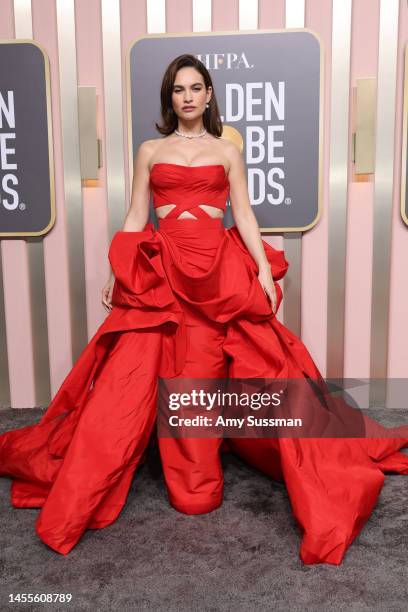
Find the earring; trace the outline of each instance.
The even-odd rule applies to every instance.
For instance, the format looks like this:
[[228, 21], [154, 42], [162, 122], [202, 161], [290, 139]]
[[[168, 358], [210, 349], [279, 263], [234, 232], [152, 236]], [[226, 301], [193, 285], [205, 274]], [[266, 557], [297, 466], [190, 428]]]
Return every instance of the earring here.
[[206, 109], [210, 108], [209, 107], [209, 103], [207, 101], [206, 105]]

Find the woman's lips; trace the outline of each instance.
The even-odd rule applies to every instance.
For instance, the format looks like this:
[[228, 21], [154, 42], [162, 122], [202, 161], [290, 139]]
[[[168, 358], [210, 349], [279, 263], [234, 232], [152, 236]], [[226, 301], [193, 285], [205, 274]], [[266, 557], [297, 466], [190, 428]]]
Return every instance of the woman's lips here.
[[194, 110], [195, 107], [184, 107], [181, 109], [187, 112]]

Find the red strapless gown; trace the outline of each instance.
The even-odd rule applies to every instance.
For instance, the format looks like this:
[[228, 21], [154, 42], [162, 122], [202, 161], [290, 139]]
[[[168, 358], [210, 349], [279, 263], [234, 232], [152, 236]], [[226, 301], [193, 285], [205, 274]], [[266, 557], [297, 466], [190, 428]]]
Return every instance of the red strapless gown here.
[[[220, 219], [210, 218], [198, 204], [205, 203], [224, 209], [230, 185], [222, 165], [192, 167], [165, 163], [155, 165], [150, 174], [155, 206], [173, 202], [175, 206], [168, 216], [160, 220], [158, 230], [149, 222], [141, 232], [115, 232], [108, 255], [116, 280], [113, 292], [113, 308], [69, 373], [38, 424], [2, 433], [0, 437], [0, 474], [11, 477], [11, 502], [14, 507], [40, 507], [35, 530], [43, 542], [63, 555], [74, 547], [86, 529], [104, 528], [116, 520], [125, 503], [133, 476], [155, 426], [158, 394], [157, 376], [189, 378], [322, 378], [302, 341], [276, 319], [257, 277], [257, 267], [235, 227], [225, 229]], [[299, 557], [307, 564], [321, 563], [340, 564], [349, 545], [361, 530], [374, 507], [384, 481], [384, 471], [408, 474], [408, 457], [398, 450], [408, 445], [408, 427], [395, 428], [395, 438], [237, 438], [228, 440], [229, 448], [274, 479], [284, 480], [302, 537]], [[222, 504], [223, 477], [220, 459], [221, 438], [186, 439], [158, 438], [169, 502], [179, 511], [190, 514], [209, 512]], [[284, 253], [263, 242], [274, 279], [280, 280], [289, 268]], [[183, 210], [189, 210], [197, 219], [176, 219]], [[383, 427], [367, 419], [372, 431], [385, 432]], [[283, 293], [275, 283], [279, 307]]]

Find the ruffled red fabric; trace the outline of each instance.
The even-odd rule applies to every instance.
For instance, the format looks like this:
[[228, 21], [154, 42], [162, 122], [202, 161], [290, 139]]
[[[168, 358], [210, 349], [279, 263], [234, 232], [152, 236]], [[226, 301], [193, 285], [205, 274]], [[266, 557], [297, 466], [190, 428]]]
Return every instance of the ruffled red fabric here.
[[[0, 436], [0, 474], [12, 477], [11, 500], [14, 507], [42, 507], [35, 527], [39, 537], [56, 551], [66, 554], [75, 546], [85, 529], [105, 527], [116, 519], [131, 482], [134, 466], [124, 451], [129, 438], [115, 448], [121, 479], [110, 484], [108, 473], [103, 482], [105, 492], [95, 509], [82, 515], [75, 501], [75, 486], [71, 493], [70, 505], [72, 516], [64, 517], [63, 528], [58, 521], [58, 505], [47, 508], [51, 498], [64, 499], [66, 483], [57, 477], [63, 463], [74, 472], [79, 458], [68, 452], [98, 371], [120, 333], [132, 330], [160, 331], [161, 342], [157, 365], [157, 376], [176, 377], [184, 367], [186, 352], [186, 330], [183, 303], [188, 303], [211, 322], [228, 324], [228, 333], [224, 347], [231, 360], [230, 378], [285, 378], [308, 377], [321, 381], [321, 376], [303, 342], [278, 321], [257, 278], [257, 267], [235, 227], [226, 230], [217, 220], [208, 221], [202, 250], [194, 253], [194, 268], [188, 269], [187, 260], [181, 253], [190, 227], [194, 239], [194, 221], [183, 220], [178, 243], [176, 225], [170, 234], [164, 222], [158, 230], [149, 222], [142, 232], [116, 232], [110, 245], [109, 259], [116, 278], [112, 299], [113, 308], [82, 353], [38, 424], [4, 433]], [[294, 514], [302, 533], [300, 557], [304, 563], [341, 563], [347, 548], [358, 534], [371, 513], [383, 484], [385, 470], [408, 475], [408, 457], [397, 451], [408, 444], [408, 428], [394, 429], [395, 438], [317, 439], [259, 439], [235, 438], [228, 441], [230, 448], [250, 463], [275, 479], [285, 482]], [[288, 268], [284, 253], [263, 242], [274, 280], [282, 279]], [[386, 429], [366, 418], [367, 429], [382, 436]], [[281, 286], [275, 281], [279, 309], [282, 298]], [[115, 414], [113, 410], [105, 430], [115, 426]]]

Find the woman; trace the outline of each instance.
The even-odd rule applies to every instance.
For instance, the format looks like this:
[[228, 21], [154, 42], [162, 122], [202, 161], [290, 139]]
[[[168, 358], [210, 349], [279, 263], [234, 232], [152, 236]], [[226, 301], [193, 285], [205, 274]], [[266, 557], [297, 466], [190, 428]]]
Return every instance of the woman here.
[[[164, 137], [147, 141], [140, 146], [135, 157], [131, 204], [122, 230], [115, 233], [108, 252], [113, 274], [103, 290], [102, 301], [109, 314], [77, 361], [39, 423], [0, 435], [0, 474], [12, 477], [11, 500], [14, 507], [41, 507], [35, 530], [43, 542], [61, 554], [68, 554], [87, 529], [102, 528], [114, 522], [123, 508], [136, 467], [140, 464], [155, 427], [159, 377], [175, 381], [182, 379], [292, 379], [316, 381], [316, 391], [285, 408], [312, 416], [322, 437], [229, 437], [227, 446], [271, 477], [285, 482], [296, 519], [303, 534], [300, 555], [303, 562], [340, 564], [347, 549], [371, 513], [382, 486], [385, 470], [408, 474], [408, 457], [397, 450], [408, 445], [408, 427], [392, 430], [394, 438], [384, 436], [385, 428], [359, 414], [359, 423], [373, 438], [336, 438], [337, 426], [357, 415], [343, 400], [321, 399], [327, 390], [314, 362], [302, 342], [275, 318], [283, 295], [277, 282], [289, 268], [283, 253], [263, 242], [249, 202], [244, 163], [235, 145], [220, 138], [222, 129], [210, 74], [199, 60], [189, 54], [177, 57], [166, 69], [161, 91], [163, 125], [156, 127]], [[180, 513], [197, 514], [212, 511], [222, 503], [223, 477], [220, 456], [222, 437], [176, 437], [159, 435], [158, 442], [169, 501]], [[226, 230], [221, 221], [229, 193], [236, 226]], [[158, 219], [158, 230], [148, 220], [150, 189]]]

